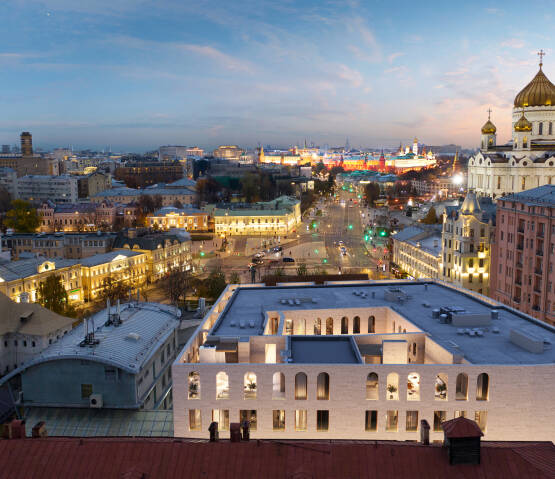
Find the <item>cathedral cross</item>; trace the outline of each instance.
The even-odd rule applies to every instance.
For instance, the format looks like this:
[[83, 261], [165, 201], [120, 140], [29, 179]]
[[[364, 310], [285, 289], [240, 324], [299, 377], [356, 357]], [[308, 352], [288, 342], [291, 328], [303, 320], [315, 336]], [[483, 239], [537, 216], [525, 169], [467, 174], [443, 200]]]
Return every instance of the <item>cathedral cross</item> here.
[[543, 64], [543, 58], [546, 54], [541, 48], [540, 51], [537, 53], [540, 58], [540, 68]]

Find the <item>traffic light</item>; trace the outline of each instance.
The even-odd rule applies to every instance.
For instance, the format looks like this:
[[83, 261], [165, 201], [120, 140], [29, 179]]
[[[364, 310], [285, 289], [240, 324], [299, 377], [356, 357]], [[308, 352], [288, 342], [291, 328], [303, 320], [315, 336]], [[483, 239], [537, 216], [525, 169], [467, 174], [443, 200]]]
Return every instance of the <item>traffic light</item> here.
[[200, 254], [201, 257], [204, 257], [205, 256], [205, 252], [203, 251], [201, 251]]
[[353, 229], [353, 225], [351, 224], [350, 223], [348, 227], [351, 231]]
[[318, 248], [317, 250], [316, 248], [314, 251], [315, 254], [318, 254], [319, 252]]
[[323, 258], [322, 261], [322, 263], [327, 264], [328, 263], [328, 259], [327, 258]]
[[367, 233], [364, 237], [364, 240], [367, 241], [369, 240], [369, 236]]
[[381, 237], [383, 237], [387, 236], [387, 232], [384, 228], [384, 230], [381, 230], [379, 234], [380, 234]]

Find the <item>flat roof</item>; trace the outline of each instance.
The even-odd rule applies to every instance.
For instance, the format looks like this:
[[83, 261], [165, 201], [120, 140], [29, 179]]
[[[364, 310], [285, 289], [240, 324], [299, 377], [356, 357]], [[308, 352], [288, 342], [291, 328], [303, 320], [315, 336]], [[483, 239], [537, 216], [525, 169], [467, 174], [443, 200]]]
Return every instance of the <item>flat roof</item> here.
[[[415, 281], [406, 280], [370, 283], [280, 286], [272, 287], [240, 287], [236, 289], [209, 334], [221, 336], [248, 337], [262, 335], [267, 311], [283, 311], [286, 316], [289, 311], [309, 311], [319, 309], [335, 309], [389, 307], [429, 335], [431, 339], [453, 354], [463, 355], [466, 360], [475, 364], [555, 364], [555, 328], [491, 299], [444, 284], [437, 280]], [[440, 323], [432, 317], [432, 310], [446, 306], [456, 306], [468, 312], [490, 314], [492, 309], [499, 311], [499, 319], [494, 321], [481, 337], [462, 334], [456, 326]], [[535, 337], [543, 338], [545, 346], [542, 354], [531, 353], [509, 341], [510, 329], [517, 329]], [[401, 288], [408, 297], [404, 302], [389, 301], [384, 298], [385, 291], [393, 286]], [[352, 294], [355, 292], [365, 292], [366, 296]], [[498, 329], [498, 333], [493, 332], [494, 327]]]
[[351, 337], [347, 336], [332, 336], [328, 337], [322, 336], [291, 336], [291, 358], [293, 363], [313, 364], [322, 363], [326, 364], [337, 363], [343, 364], [356, 363], [362, 363], [355, 350]]

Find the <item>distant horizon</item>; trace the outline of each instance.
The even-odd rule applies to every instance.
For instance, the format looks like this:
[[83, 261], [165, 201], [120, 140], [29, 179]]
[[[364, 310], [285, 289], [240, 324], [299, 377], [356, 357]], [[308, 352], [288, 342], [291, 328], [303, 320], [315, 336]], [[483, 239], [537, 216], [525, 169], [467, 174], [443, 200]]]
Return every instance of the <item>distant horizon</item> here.
[[402, 0], [394, 4], [348, 1], [290, 0], [206, 0], [194, 3], [175, 0], [8, 0], [0, 5], [0, 17], [4, 19], [0, 40], [0, 66], [2, 73], [0, 144], [17, 144], [20, 131], [31, 131], [36, 145], [45, 148], [73, 144], [75, 148], [100, 150], [111, 144], [114, 150], [144, 152], [165, 144], [198, 145], [210, 150], [219, 145], [295, 144], [305, 138], [320, 144], [341, 145], [348, 136], [351, 145], [383, 145], [390, 148], [415, 137], [432, 146], [453, 143], [472, 150], [479, 146], [480, 130], [491, 107], [500, 145], [511, 139], [511, 115], [514, 97], [538, 72], [538, 49], [546, 50], [543, 71], [555, 81], [553, 15], [540, 0], [532, 0], [529, 9], [543, 14], [523, 17], [518, 1], [508, 0], [498, 7], [474, 0], [441, 6]]

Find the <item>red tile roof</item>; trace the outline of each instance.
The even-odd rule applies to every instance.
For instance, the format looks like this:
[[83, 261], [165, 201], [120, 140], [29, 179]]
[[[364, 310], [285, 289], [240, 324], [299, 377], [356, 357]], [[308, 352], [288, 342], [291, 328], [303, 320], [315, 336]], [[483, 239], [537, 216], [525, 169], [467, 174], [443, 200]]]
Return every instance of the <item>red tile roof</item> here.
[[475, 421], [470, 420], [461, 416], [457, 418], [447, 421], [443, 422], [441, 425], [447, 438], [464, 438], [479, 437], [484, 436], [480, 428]]
[[300, 478], [335, 479], [339, 478], [376, 479], [380, 478], [473, 479], [546, 479], [554, 477], [555, 446], [551, 443], [511, 443], [489, 446], [487, 442], [482, 442], [481, 465], [449, 465], [446, 448], [397, 442], [349, 441], [256, 441], [233, 443], [226, 441], [215, 443], [174, 439], [94, 438], [87, 439], [71, 438], [47, 438], [43, 439], [26, 439], [0, 440], [0, 478], [18, 479], [23, 478], [151, 479], [166, 478], [261, 478], [265, 479]]

